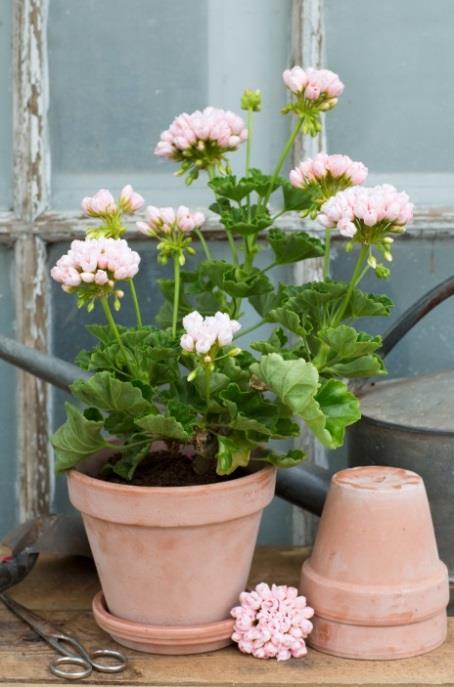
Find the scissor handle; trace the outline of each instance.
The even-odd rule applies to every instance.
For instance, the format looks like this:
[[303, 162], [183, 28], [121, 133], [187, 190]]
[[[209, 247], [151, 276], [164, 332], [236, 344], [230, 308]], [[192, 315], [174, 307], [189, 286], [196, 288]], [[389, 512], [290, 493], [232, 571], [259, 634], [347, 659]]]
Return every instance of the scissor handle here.
[[[99, 649], [89, 653], [91, 667], [99, 672], [114, 673], [122, 672], [127, 666], [127, 659], [121, 652], [109, 649]], [[106, 663], [97, 661], [98, 658], [114, 659], [116, 663]]]
[[[49, 665], [49, 669], [55, 676], [70, 680], [76, 680], [88, 677], [92, 672], [92, 666], [88, 661], [81, 657], [73, 656], [60, 656], [51, 661]], [[63, 665], [76, 666], [81, 668], [79, 669], [69, 671], [59, 668]]]
[[[73, 664], [89, 666], [91, 671], [93, 669], [99, 672], [110, 673], [117, 673], [123, 671], [127, 666], [127, 659], [121, 652], [109, 649], [99, 649], [89, 653], [77, 639], [69, 635], [61, 634], [54, 634], [48, 639], [55, 650], [59, 652], [65, 660], [56, 659], [52, 664], [57, 665], [64, 663], [69, 665]], [[114, 663], [107, 663], [103, 661], [97, 661], [101, 658], [114, 660]], [[74, 648], [75, 652], [69, 650], [68, 645]], [[72, 676], [68, 679], [76, 679], [72, 677], [74, 673], [67, 673]]]

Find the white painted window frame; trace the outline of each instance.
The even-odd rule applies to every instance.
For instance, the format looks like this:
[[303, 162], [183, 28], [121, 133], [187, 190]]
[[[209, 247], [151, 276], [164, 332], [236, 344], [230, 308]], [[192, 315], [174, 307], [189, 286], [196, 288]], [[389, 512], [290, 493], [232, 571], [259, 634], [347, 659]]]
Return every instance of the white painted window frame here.
[[[45, 352], [49, 346], [48, 319], [50, 293], [46, 257], [48, 244], [84, 235], [87, 222], [72, 212], [53, 212], [49, 205], [50, 191], [50, 154], [48, 140], [48, 65], [46, 39], [48, 0], [14, 0], [12, 36], [13, 64], [13, 88], [14, 188], [12, 212], [0, 212], [0, 242], [14, 247], [15, 263], [15, 290], [17, 338], [24, 343]], [[18, 372], [17, 397], [18, 401], [19, 513], [21, 520], [48, 511], [51, 505], [53, 484], [48, 432], [48, 412], [49, 394], [45, 383], [25, 372]], [[321, 66], [323, 59], [323, 0], [292, 0], [292, 58], [294, 64]], [[432, 235], [440, 238], [452, 234], [454, 227], [454, 208], [435, 207], [418, 209], [414, 223], [408, 233], [408, 238]], [[320, 261], [307, 261], [295, 267], [296, 283], [320, 278]], [[295, 542], [301, 542], [310, 535], [309, 520], [295, 508], [293, 521]], [[320, 137], [308, 142], [303, 151], [300, 140], [295, 147], [295, 161], [325, 148], [325, 141]], [[222, 236], [222, 228], [211, 218], [203, 228], [209, 239]], [[323, 461], [323, 456], [306, 436], [304, 440], [318, 463]], [[282, 223], [289, 231], [302, 225], [296, 216]], [[131, 222], [129, 238], [135, 240], [137, 235]]]

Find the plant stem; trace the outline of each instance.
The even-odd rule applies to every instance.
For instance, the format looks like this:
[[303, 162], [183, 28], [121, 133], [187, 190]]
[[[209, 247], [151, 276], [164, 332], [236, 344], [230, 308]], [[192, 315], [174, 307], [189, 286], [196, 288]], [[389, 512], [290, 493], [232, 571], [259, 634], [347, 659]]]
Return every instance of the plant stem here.
[[247, 125], [248, 135], [246, 143], [246, 176], [248, 175], [250, 167], [251, 160], [251, 156], [253, 133], [253, 110], [249, 108], [247, 112]]
[[172, 334], [173, 338], [176, 338], [177, 323], [178, 317], [179, 306], [180, 290], [180, 270], [179, 255], [174, 255], [174, 299], [173, 306], [172, 329]]
[[[232, 255], [232, 258], [235, 265], [239, 265], [238, 255], [236, 247], [235, 242], [231, 233], [226, 227], [225, 230], [226, 234], [229, 244]], [[210, 180], [213, 180], [215, 177], [215, 170], [211, 164], [207, 169], [207, 173]], [[215, 196], [217, 199], [217, 195], [215, 192]]]
[[209, 409], [210, 395], [210, 383], [212, 371], [209, 365], [205, 369], [205, 401], [206, 405], [205, 416], [205, 424], [208, 420]]
[[280, 211], [275, 215], [271, 218], [272, 222], [274, 223], [276, 219], [280, 218], [279, 217], [287, 212], [288, 211], [284, 209]]
[[128, 281], [132, 297], [137, 324], [138, 327], [142, 329], [143, 325], [140, 308], [134, 283], [133, 279], [129, 277]]
[[267, 193], [264, 199], [263, 206], [264, 204], [265, 208], [268, 203], [270, 197], [273, 190], [273, 187], [284, 163], [303, 124], [304, 120], [304, 116], [300, 116], [288, 140], [285, 145], [283, 150], [279, 158], [276, 166], [273, 173]]
[[368, 246], [363, 245], [360, 250], [359, 256], [346, 294], [344, 300], [334, 318], [333, 322], [333, 326], [337, 326], [342, 320], [350, 302], [353, 291], [364, 275], [362, 269], [369, 252]]
[[131, 369], [128, 360], [128, 355], [121, 338], [121, 336], [112, 314], [108, 300], [109, 299], [105, 296], [100, 299], [100, 300], [108, 323], [117, 341], [124, 358], [126, 365], [133, 378], [134, 376], [133, 372]]
[[252, 326], [244, 330], [233, 338], [236, 340], [254, 331], [260, 327], [265, 323], [265, 319], [263, 319], [259, 321], [259, 322]]
[[275, 261], [263, 269], [261, 271], [264, 273], [268, 272], [270, 270], [279, 264], [277, 261]]
[[212, 257], [209, 249], [202, 232], [198, 227], [196, 230], [195, 228], [195, 233], [199, 240], [207, 260], [212, 260]]
[[233, 261], [236, 266], [239, 264], [238, 255], [234, 239], [230, 231], [226, 228], [225, 229], [225, 230], [229, 244], [232, 255]]
[[330, 256], [331, 234], [331, 229], [327, 228], [325, 231], [325, 249], [323, 265], [323, 277], [325, 280], [330, 277]]

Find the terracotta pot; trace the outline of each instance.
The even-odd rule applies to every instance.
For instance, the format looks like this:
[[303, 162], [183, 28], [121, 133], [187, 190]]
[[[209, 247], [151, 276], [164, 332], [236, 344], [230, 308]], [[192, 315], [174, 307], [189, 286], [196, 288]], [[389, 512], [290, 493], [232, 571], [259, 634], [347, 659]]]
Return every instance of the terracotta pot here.
[[444, 642], [447, 631], [446, 607], [449, 599], [447, 567], [439, 560], [431, 516], [424, 484], [420, 476], [413, 472], [398, 468], [372, 466], [343, 470], [333, 476], [311, 557], [303, 566], [300, 589], [315, 610], [314, 630], [308, 641], [312, 647], [337, 656], [362, 659], [392, 659], [413, 656], [430, 651]]
[[95, 597], [93, 608], [96, 622], [119, 643], [131, 648], [154, 653], [196, 653], [220, 648], [229, 644], [233, 623], [229, 611], [246, 585], [263, 508], [273, 499], [276, 471], [271, 465], [249, 475], [226, 482], [200, 486], [178, 487], [143, 487], [115, 484], [93, 478], [101, 461], [108, 457], [104, 453], [79, 469], [68, 473], [69, 494], [72, 504], [81, 511], [103, 591]]

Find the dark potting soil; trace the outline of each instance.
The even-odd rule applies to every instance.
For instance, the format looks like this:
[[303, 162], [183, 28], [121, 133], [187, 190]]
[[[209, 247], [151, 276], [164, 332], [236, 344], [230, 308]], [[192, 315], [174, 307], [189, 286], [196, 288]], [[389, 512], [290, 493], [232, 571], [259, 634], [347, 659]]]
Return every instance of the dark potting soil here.
[[[102, 474], [97, 477], [108, 482], [138, 486], [154, 487], [158, 486], [163, 487], [192, 486], [224, 482], [244, 476], [246, 472], [240, 468], [231, 475], [225, 476], [219, 476], [216, 472], [215, 462], [211, 463], [206, 471], [200, 474], [194, 471], [192, 459], [182, 455], [178, 455], [165, 451], [160, 451], [149, 455], [138, 465], [131, 482], [112, 472]], [[117, 455], [111, 459], [111, 463], [115, 463], [121, 456]]]

